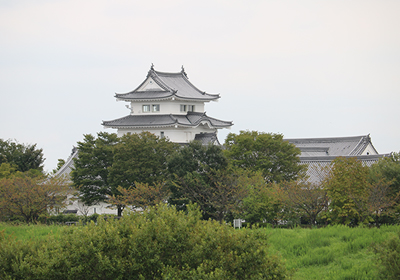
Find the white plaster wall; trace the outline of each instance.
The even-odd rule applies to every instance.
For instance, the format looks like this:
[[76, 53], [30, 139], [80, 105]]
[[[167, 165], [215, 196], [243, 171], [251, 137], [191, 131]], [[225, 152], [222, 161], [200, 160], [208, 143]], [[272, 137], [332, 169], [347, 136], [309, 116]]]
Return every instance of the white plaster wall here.
[[147, 131], [154, 134], [159, 137], [161, 136], [161, 131], [165, 132], [164, 133], [164, 137], [168, 138], [171, 142], [182, 143], [186, 143], [194, 140], [195, 135], [199, 133], [208, 133], [217, 131], [216, 129], [212, 129], [207, 125], [200, 125], [195, 128], [183, 128], [179, 127], [177, 128], [173, 127], [154, 129], [118, 129], [118, 136], [120, 137], [127, 133], [140, 133], [143, 131]]
[[66, 210], [78, 210], [77, 215], [91, 215], [95, 213], [100, 214], [112, 214], [117, 215], [117, 209], [113, 209], [109, 208], [110, 204], [109, 204], [102, 202], [95, 205], [88, 206], [86, 205], [81, 201], [73, 198], [74, 197], [69, 197], [67, 200], [67, 204], [65, 208], [61, 209], [61, 211]]
[[377, 154], [371, 144], [368, 144], [368, 145], [364, 151], [363, 151], [361, 155], [377, 155]]
[[[180, 105], [195, 105], [195, 112], [199, 112], [203, 113], [205, 107], [203, 102], [185, 102], [177, 100], [170, 100], [166, 101], [162, 101], [142, 102], [131, 102], [131, 114], [135, 115], [144, 114], [186, 114], [186, 112], [181, 112], [180, 109]], [[149, 112], [143, 113], [142, 110], [142, 106], [145, 105], [155, 105], [157, 104], [161, 105], [160, 106], [160, 111], [158, 112]]]
[[155, 90], [164, 90], [159, 86], [158, 86], [156, 82], [150, 77], [146, 79], [146, 80], [143, 84], [138, 90], [138, 91]]

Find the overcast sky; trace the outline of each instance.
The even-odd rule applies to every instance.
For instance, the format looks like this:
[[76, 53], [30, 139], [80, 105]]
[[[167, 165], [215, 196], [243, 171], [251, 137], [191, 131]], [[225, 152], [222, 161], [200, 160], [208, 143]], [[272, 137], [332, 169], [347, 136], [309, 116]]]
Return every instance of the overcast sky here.
[[101, 125], [102, 121], [122, 117], [130, 113], [123, 102], [116, 102], [113, 94], [131, 91], [143, 81], [152, 63], [158, 71], [179, 72], [183, 64], [191, 82], [203, 91], [221, 94], [220, 101], [206, 104], [207, 115], [235, 123], [230, 130], [220, 130], [219, 138], [222, 143], [228, 133], [247, 129], [284, 134], [285, 138], [336, 137], [371, 134], [374, 146], [381, 154], [400, 150], [400, 15], [400, 1], [308, 1], [267, 1], [206, 0], [198, 1], [59, 0], [12, 1], [2, 0], [0, 4], [0, 139], [17, 139], [20, 143], [35, 144], [44, 149], [45, 169], [49, 171], [56, 167], [58, 158], [67, 159], [73, 146], [83, 139], [83, 134], [94, 134], [105, 129]]

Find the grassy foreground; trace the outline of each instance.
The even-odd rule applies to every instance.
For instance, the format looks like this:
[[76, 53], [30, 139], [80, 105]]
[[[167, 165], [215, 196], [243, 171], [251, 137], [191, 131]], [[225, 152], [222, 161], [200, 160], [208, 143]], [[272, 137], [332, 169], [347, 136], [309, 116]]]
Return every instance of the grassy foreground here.
[[[383, 226], [380, 228], [350, 228], [342, 226], [332, 226], [330, 227], [315, 229], [304, 229], [300, 228], [292, 229], [276, 229], [268, 228], [256, 229], [256, 231], [266, 231], [269, 236], [270, 251], [279, 255], [285, 260], [287, 268], [293, 271], [293, 279], [379, 279], [376, 259], [370, 245], [375, 243], [379, 243], [400, 232], [400, 226]], [[4, 231], [5, 235], [13, 235], [16, 239], [23, 240], [41, 239], [49, 235], [55, 236], [57, 238], [62, 230], [62, 226], [28, 225], [11, 226], [0, 222], [0, 231]]]
[[343, 226], [331, 226], [326, 228], [314, 229], [304, 229], [300, 228], [292, 229], [258, 229], [265, 230], [270, 234], [269, 240], [272, 252], [278, 252], [286, 261], [286, 265], [289, 270], [294, 270], [293, 279], [379, 279], [377, 265], [377, 260], [371, 247], [372, 244], [381, 242], [397, 234], [400, 230], [400, 226], [383, 226], [380, 228], [351, 228]]

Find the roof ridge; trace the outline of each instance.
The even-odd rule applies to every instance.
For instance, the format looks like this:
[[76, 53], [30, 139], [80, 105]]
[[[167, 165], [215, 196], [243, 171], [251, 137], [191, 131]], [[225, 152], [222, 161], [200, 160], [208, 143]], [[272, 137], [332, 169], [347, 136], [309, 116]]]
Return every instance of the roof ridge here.
[[320, 141], [325, 140], [334, 140], [347, 141], [353, 139], [360, 138], [362, 139], [367, 136], [363, 135], [359, 135], [361, 136], [354, 136], [336, 137], [320, 137], [310, 138], [312, 137], [306, 138], [284, 138], [284, 140], [291, 141], [297, 141], [314, 140]]
[[156, 70], [152, 67], [149, 72], [148, 76], [150, 76], [159, 86], [165, 90], [172, 92], [176, 92], [176, 90], [170, 87], [163, 81], [162, 80], [158, 75]]

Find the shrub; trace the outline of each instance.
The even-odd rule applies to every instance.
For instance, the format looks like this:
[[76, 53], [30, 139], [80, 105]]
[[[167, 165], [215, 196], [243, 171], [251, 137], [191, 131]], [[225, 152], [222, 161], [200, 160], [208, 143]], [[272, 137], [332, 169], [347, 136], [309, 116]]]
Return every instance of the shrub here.
[[269, 253], [267, 243], [267, 236], [266, 232], [247, 229], [235, 230], [231, 227], [214, 221], [202, 221], [200, 212], [193, 207], [189, 207], [188, 213], [178, 212], [175, 208], [164, 205], [158, 205], [143, 213], [129, 213], [119, 220], [98, 218], [97, 224], [91, 222], [86, 226], [66, 227], [57, 240], [50, 237], [46, 240], [29, 243], [28, 248], [23, 248], [13, 239], [0, 237], [0, 257], [5, 256], [6, 262], [0, 263], [0, 278], [22, 279], [21, 275], [26, 279], [283, 279], [287, 278], [287, 271], [279, 258]]

